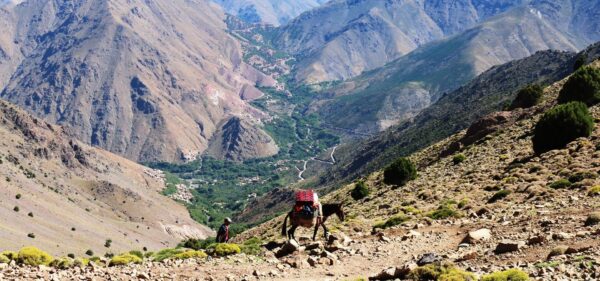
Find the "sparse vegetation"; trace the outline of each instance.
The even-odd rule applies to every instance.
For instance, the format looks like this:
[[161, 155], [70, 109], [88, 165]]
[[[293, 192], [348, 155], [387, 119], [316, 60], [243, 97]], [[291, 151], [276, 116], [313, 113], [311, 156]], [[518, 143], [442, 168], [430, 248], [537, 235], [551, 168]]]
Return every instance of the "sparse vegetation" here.
[[28, 233], [28, 235], [27, 236], [32, 239], [36, 239], [34, 238], [36, 237], [34, 233]]
[[51, 255], [37, 248], [29, 246], [31, 247], [25, 247], [18, 251], [18, 255], [16, 261], [20, 264], [28, 265], [33, 266], [44, 265], [48, 265], [55, 259]]
[[133, 263], [138, 264], [142, 262], [142, 259], [137, 256], [127, 253], [124, 254], [112, 257], [109, 263], [109, 266], [118, 266], [125, 265]]
[[539, 103], [543, 95], [543, 88], [538, 85], [529, 85], [519, 91], [516, 97], [511, 104], [510, 109], [523, 108], [529, 108], [534, 106]]
[[457, 154], [453, 156], [452, 161], [454, 165], [457, 165], [465, 161], [466, 160], [466, 156], [463, 154]]
[[34, 217], [33, 213], [31, 212], [29, 212], [28, 215], [30, 217]]
[[520, 270], [516, 269], [511, 269], [503, 271], [497, 272], [491, 274], [485, 275], [481, 278], [481, 281], [525, 281], [529, 280], [529, 278], [528, 274]]
[[597, 176], [597, 174], [592, 172], [586, 171], [582, 172], [578, 172], [570, 176], [569, 176], [568, 180], [572, 183], [576, 183], [582, 181], [586, 179], [595, 179]]
[[508, 190], [504, 189], [506, 190], [501, 190], [495, 193], [488, 201], [488, 203], [494, 203], [500, 200], [505, 198], [512, 193], [510, 190]]
[[145, 258], [144, 257], [144, 255], [141, 251], [137, 250], [133, 250], [129, 252], [129, 254], [139, 257], [141, 259]]
[[112, 240], [111, 239], [107, 239], [105, 242], [104, 247], [109, 248], [110, 248], [112, 244]]
[[588, 196], [592, 197], [599, 196], [600, 196], [600, 186], [595, 186], [591, 187], [588, 191]]
[[387, 167], [384, 171], [384, 182], [388, 184], [399, 185], [401, 186], [414, 179], [416, 179], [417, 175], [417, 171], [415, 165], [407, 158], [400, 158]]
[[57, 258], [50, 263], [49, 266], [59, 269], [67, 269], [73, 267], [74, 263], [72, 260], [73, 259], [65, 258]]
[[586, 105], [580, 102], [572, 102], [566, 104], [560, 105], [553, 108], [543, 115], [535, 127], [533, 139], [532, 138], [534, 151], [539, 154], [555, 149], [563, 148], [570, 142], [579, 137], [589, 137], [594, 127], [594, 121], [588, 110]]
[[373, 226], [374, 229], [384, 229], [399, 225], [411, 219], [407, 216], [403, 214], [399, 214], [390, 218], [383, 222], [378, 223], [374, 225]]
[[263, 241], [257, 237], [254, 237], [247, 240], [241, 245], [240, 244], [241, 250], [241, 252], [248, 255], [259, 255], [261, 252], [261, 245]]
[[464, 271], [455, 267], [453, 264], [446, 263], [444, 264], [430, 264], [413, 269], [408, 275], [409, 280], [424, 280], [422, 281], [431, 280], [459, 281], [474, 281], [478, 278], [472, 273]]
[[16, 205], [13, 209], [14, 212], [19, 212], [20, 210], [21, 209], [17, 206]]
[[158, 262], [172, 258], [176, 255], [181, 253], [185, 251], [182, 249], [164, 249], [154, 254], [153, 260]]
[[426, 216], [430, 218], [435, 220], [439, 220], [448, 218], [453, 217], [457, 218], [461, 216], [459, 212], [451, 205], [453, 204], [442, 204], [436, 210], [429, 212]]
[[369, 189], [364, 181], [361, 180], [356, 183], [354, 188], [351, 192], [351, 197], [355, 200], [360, 200], [368, 196], [370, 192]]
[[84, 253], [88, 256], [93, 256], [94, 254], [93, 250], [89, 249]]
[[176, 254], [174, 256], [175, 259], [182, 259], [182, 260], [194, 258], [206, 258], [207, 256], [207, 254], [206, 253], [202, 251], [192, 250], [187, 250], [187, 251]]
[[593, 212], [595, 213], [591, 213], [587, 218], [585, 222], [585, 226], [591, 226], [600, 224], [600, 212]]
[[1, 254], [5, 256], [11, 260], [17, 260], [18, 256], [18, 253], [14, 251], [2, 251], [4, 252], [0, 253]]
[[600, 70], [590, 66], [585, 66], [578, 69], [567, 81], [560, 92], [558, 99], [558, 103], [566, 103], [574, 101], [582, 102], [588, 105], [594, 105], [600, 101]]
[[15, 198], [18, 200], [21, 199], [22, 195], [20, 194], [16, 194]]
[[553, 189], [561, 189], [568, 188], [573, 184], [567, 179], [560, 179], [550, 184], [549, 187]]

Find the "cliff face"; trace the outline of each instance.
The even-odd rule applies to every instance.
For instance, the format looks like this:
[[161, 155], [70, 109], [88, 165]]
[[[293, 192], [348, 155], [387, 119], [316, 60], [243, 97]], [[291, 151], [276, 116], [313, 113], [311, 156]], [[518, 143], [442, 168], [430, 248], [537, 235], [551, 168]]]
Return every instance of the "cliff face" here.
[[[34, 245], [60, 255], [74, 253], [81, 257], [88, 248], [99, 254], [108, 250], [103, 246], [106, 239], [114, 240], [110, 250], [117, 252], [146, 247], [154, 250], [175, 245], [186, 237], [204, 238], [212, 234], [212, 230], [193, 221], [185, 208], [169, 198], [160, 194], [165, 185], [162, 173], [142, 166], [114, 154], [88, 146], [76, 140], [62, 128], [33, 117], [9, 103], [0, 101], [0, 209], [2, 228], [0, 235], [4, 248], [16, 249], [26, 245]], [[29, 238], [28, 233], [34, 233], [35, 239]]]
[[0, 38], [0, 85], [3, 89], [0, 96], [53, 123], [69, 125], [79, 139], [137, 161], [179, 160], [183, 157], [193, 157], [206, 149], [218, 128], [220, 122], [235, 116], [259, 122], [264, 114], [248, 105], [240, 96], [256, 85], [271, 86], [276, 82], [241, 62], [241, 49], [237, 41], [228, 35], [223, 20], [224, 16], [217, 6], [202, 0], [192, 1], [137, 1], [111, 0], [93, 1], [29, 0], [17, 6], [8, 5], [0, 10], [3, 15], [0, 24], [5, 33]]

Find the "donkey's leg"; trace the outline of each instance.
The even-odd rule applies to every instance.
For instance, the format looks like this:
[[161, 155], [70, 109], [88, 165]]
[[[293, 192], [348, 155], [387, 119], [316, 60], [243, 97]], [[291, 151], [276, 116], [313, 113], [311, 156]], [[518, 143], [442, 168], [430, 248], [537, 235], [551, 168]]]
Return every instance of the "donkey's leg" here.
[[316, 236], [318, 232], [319, 226], [319, 224], [315, 224], [313, 237], [312, 238], [314, 242], [316, 240]]
[[297, 225], [293, 225], [289, 231], [288, 234], [289, 232], [289, 239], [291, 239], [295, 240], [295, 232], [298, 226]]
[[328, 238], [328, 234], [329, 236], [328, 230], [324, 223], [320, 224], [322, 225], [324, 232], [324, 237], [327, 241]]

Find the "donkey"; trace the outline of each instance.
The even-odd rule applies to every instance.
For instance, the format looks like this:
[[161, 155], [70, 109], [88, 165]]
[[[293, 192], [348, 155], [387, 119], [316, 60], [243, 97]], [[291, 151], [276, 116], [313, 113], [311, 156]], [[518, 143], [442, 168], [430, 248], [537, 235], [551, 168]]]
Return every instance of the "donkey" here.
[[[282, 236], [288, 236], [288, 239], [295, 239], [294, 234], [296, 230], [299, 226], [310, 227], [314, 226], [314, 233], [312, 239], [316, 241], [316, 236], [320, 225], [323, 227], [325, 240], [328, 236], [328, 230], [324, 223], [327, 219], [329, 217], [335, 214], [341, 221], [344, 221], [345, 215], [340, 202], [335, 204], [322, 204], [323, 217], [322, 221], [315, 224], [311, 220], [310, 224], [305, 224], [299, 221], [301, 220], [293, 215], [293, 211], [290, 211], [285, 218], [283, 223], [282, 230]], [[287, 221], [290, 217], [291, 228], [287, 231]]]

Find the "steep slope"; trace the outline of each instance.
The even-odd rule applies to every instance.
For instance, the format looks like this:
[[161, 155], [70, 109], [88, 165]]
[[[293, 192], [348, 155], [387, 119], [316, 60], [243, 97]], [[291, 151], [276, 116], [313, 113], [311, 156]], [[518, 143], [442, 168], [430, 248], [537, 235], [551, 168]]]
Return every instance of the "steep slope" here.
[[531, 55], [537, 51], [549, 49], [575, 51], [582, 47], [575, 44], [561, 31], [538, 16], [536, 12], [527, 8], [518, 8], [493, 18], [472, 29], [466, 31], [456, 36], [422, 47], [382, 68], [366, 73], [333, 89], [334, 99], [319, 110], [322, 116], [336, 127], [351, 128], [356, 131], [370, 133], [376, 132], [414, 116], [439, 98], [442, 93], [453, 91], [479, 74], [493, 66]]
[[561, 79], [572, 72], [574, 62], [578, 56], [585, 55], [589, 61], [600, 58], [600, 43], [596, 43], [579, 54], [553, 51], [547, 51], [539, 52], [530, 57], [497, 66], [483, 73], [469, 83], [450, 93], [444, 95], [434, 104], [419, 114], [413, 120], [408, 120], [392, 127], [385, 131], [370, 138], [358, 141], [347, 146], [341, 146], [337, 151], [338, 165], [334, 166], [320, 176], [319, 182], [326, 185], [344, 179], [354, 178], [360, 174], [370, 173], [387, 165], [391, 160], [403, 155], [409, 154], [465, 128], [480, 118], [489, 113], [500, 109], [514, 98], [518, 90], [528, 84], [535, 83], [545, 85]]
[[305, 13], [282, 28], [274, 41], [282, 48], [299, 56], [300, 60], [297, 66], [296, 79], [312, 82], [347, 79], [358, 75], [365, 71], [379, 67], [425, 44], [465, 30], [493, 15], [498, 14], [523, 2], [502, 0], [488, 1], [470, 0], [461, 2], [438, 0], [416, 1], [395, 0], [390, 1], [362, 0], [358, 1], [338, 0], [329, 3], [318, 9]]
[[[324, 192], [329, 192], [338, 188], [340, 184], [354, 180], [362, 175], [368, 174], [383, 168], [396, 158], [413, 153], [464, 129], [485, 115], [501, 109], [514, 98], [518, 90], [531, 83], [546, 85], [562, 79], [572, 72], [574, 62], [578, 56], [585, 54], [589, 62], [600, 57], [600, 42], [577, 54], [568, 52], [552, 51], [541, 51], [529, 57], [491, 68], [457, 90], [442, 96], [439, 100], [410, 120], [404, 121], [368, 138], [350, 141], [337, 147], [335, 154], [336, 163], [316, 171], [314, 176], [299, 184], [298, 187], [317, 188]], [[267, 212], [273, 214], [284, 211], [291, 200], [283, 200], [279, 198], [289, 198], [290, 189], [282, 189], [273, 191], [257, 199], [255, 203], [249, 204], [239, 218], [251, 221], [257, 221], [257, 214], [263, 215]]]
[[288, 0], [284, 1], [280, 0], [212, 0], [220, 5], [229, 13], [248, 23], [267, 23], [276, 26], [285, 24], [302, 13], [319, 6], [330, 0]]
[[235, 116], [259, 123], [264, 114], [248, 105], [242, 96], [256, 85], [273, 86], [275, 82], [242, 62], [241, 49], [237, 41], [227, 34], [223, 14], [217, 6], [206, 1], [141, 1], [109, 0], [95, 1], [29, 0], [17, 6], [2, 9], [1, 29], [6, 31], [0, 41], [1, 47], [7, 58], [1, 60], [0, 80], [11, 77], [1, 92], [0, 97], [20, 105], [29, 111], [53, 123], [71, 125], [79, 139], [134, 160], [145, 161], [163, 160], [174, 161], [184, 158], [192, 158], [206, 149], [220, 122]]
[[[326, 272], [336, 272], [339, 267], [350, 269], [350, 275], [373, 276], [387, 268], [397, 269], [395, 277], [389, 277], [383, 280], [412, 280], [398, 273], [403, 268], [413, 269], [420, 258], [427, 254], [437, 261], [452, 262], [457, 266], [480, 275], [499, 270], [517, 268], [540, 280], [566, 279], [575, 280], [593, 279], [597, 271], [593, 266], [582, 266], [577, 259], [598, 263], [600, 225], [586, 223], [587, 217], [598, 211], [597, 194], [589, 191], [598, 185], [598, 148], [600, 133], [597, 123], [592, 136], [575, 140], [562, 149], [555, 150], [539, 155], [534, 155], [531, 142], [532, 130], [542, 113], [555, 104], [557, 96], [565, 80], [546, 87], [542, 104], [530, 109], [496, 113], [510, 117], [508, 122], [501, 124], [488, 134], [461, 151], [465, 156], [465, 161], [456, 165], [451, 157], [441, 157], [442, 152], [467, 133], [463, 131], [411, 155], [411, 159], [417, 164], [419, 176], [404, 186], [390, 186], [383, 183], [381, 171], [361, 176], [370, 190], [370, 195], [357, 201], [349, 195], [356, 184], [351, 183], [323, 198], [324, 202], [344, 202], [347, 221], [332, 220], [328, 222], [337, 240], [326, 250], [340, 257]], [[279, 239], [282, 216], [236, 237], [240, 241], [256, 236], [268, 240]], [[553, 182], [568, 178], [573, 182], [570, 188], [551, 188]], [[303, 229], [296, 235], [303, 242], [313, 232]], [[485, 237], [467, 234], [480, 229], [487, 229]], [[596, 120], [600, 115], [600, 108], [596, 105], [590, 109]], [[300, 252], [292, 255], [299, 260], [313, 254]], [[496, 196], [496, 200], [491, 199], [502, 189], [506, 197]], [[554, 267], [558, 270], [541, 270]], [[600, 61], [594, 64], [600, 68]], [[352, 261], [365, 258], [360, 262]]]
[[[5, 249], [16, 249], [26, 245], [35, 245], [57, 254], [75, 253], [82, 256], [88, 248], [100, 255], [108, 251], [116, 252], [146, 247], [153, 250], [175, 245], [182, 239], [188, 237], [202, 238], [212, 234], [211, 230], [193, 221], [183, 206], [160, 194], [165, 185], [162, 173], [139, 165], [108, 152], [90, 147], [75, 140], [62, 128], [32, 117], [23, 111], [8, 103], [0, 101], [0, 207], [0, 239]], [[112, 246], [106, 249], [104, 244], [107, 239], [112, 239]], [[31, 232], [36, 238], [29, 238]]]

